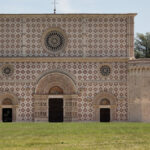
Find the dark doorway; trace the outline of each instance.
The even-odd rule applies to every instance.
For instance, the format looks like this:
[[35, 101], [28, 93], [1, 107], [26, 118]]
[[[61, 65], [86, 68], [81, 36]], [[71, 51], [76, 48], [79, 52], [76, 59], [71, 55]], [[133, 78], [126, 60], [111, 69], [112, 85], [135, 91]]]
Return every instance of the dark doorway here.
[[108, 108], [101, 108], [100, 111], [100, 122], [110, 122], [110, 109]]
[[2, 116], [3, 122], [12, 122], [12, 108], [3, 108], [2, 111]]
[[63, 122], [63, 99], [57, 98], [55, 99], [49, 99], [49, 122]]

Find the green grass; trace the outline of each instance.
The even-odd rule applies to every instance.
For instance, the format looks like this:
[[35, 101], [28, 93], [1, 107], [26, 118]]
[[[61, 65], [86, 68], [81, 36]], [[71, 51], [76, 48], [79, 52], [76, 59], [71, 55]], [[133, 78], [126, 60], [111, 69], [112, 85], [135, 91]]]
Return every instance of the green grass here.
[[142, 123], [0, 123], [0, 150], [150, 150], [150, 124]]

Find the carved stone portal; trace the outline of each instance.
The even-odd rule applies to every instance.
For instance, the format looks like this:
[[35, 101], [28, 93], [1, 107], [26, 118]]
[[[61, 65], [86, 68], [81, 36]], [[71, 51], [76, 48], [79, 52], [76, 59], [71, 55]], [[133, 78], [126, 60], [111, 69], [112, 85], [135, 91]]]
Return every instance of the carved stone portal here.
[[12, 114], [11, 117], [12, 118], [8, 118], [13, 122], [17, 120], [16, 116], [18, 115], [16, 115], [18, 104], [18, 99], [14, 94], [8, 93], [4, 93], [0, 94], [0, 122], [3, 121], [4, 114], [4, 112], [6, 116], [9, 112], [10, 114], [10, 109]]
[[105, 108], [110, 109], [110, 121], [115, 121], [116, 119], [116, 100], [117, 100], [115, 96], [110, 93], [104, 92], [100, 93], [94, 98], [94, 115], [95, 113], [94, 118], [95, 121], [100, 121], [100, 109]]
[[51, 73], [46, 75], [39, 80], [35, 91], [34, 100], [34, 120], [37, 121], [46, 121], [47, 123], [49, 116], [49, 112], [51, 112], [49, 109], [49, 99], [63, 99], [63, 120], [66, 121], [76, 121], [77, 119], [77, 103], [76, 86], [74, 81], [68, 76], [62, 73], [54, 72], [56, 73]]
[[63, 95], [63, 91], [60, 87], [56, 86], [55, 86], [51, 88], [49, 94], [54, 95]]

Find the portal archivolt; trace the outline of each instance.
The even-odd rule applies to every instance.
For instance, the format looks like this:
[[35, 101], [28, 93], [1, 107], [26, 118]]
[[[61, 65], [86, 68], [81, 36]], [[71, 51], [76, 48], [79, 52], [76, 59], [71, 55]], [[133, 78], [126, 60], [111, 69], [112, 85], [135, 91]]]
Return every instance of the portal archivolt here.
[[[95, 97], [94, 102], [94, 109], [95, 115], [94, 120], [97, 121], [103, 121], [101, 122], [105, 121], [104, 122], [112, 121], [116, 120], [116, 97], [112, 94], [106, 92], [102, 92], [100, 93]], [[108, 118], [106, 118], [101, 115], [102, 113], [104, 114], [108, 114], [108, 112], [110, 116], [105, 116]]]
[[0, 121], [5, 122], [11, 122], [16, 121], [16, 110], [18, 105], [18, 101], [17, 97], [13, 94], [7, 93], [4, 93], [0, 94]]
[[[57, 72], [55, 72], [47, 74], [38, 81], [35, 91], [34, 100], [35, 98], [34, 109], [34, 117], [35, 121], [63, 121], [75, 121], [77, 118], [77, 102], [76, 85], [74, 81], [70, 77], [65, 74]], [[59, 113], [59, 109], [57, 109], [56, 108], [55, 113], [52, 106], [56, 106], [55, 105], [57, 102], [57, 106], [60, 104], [60, 107], [57, 108], [60, 108], [61, 110], [61, 114]], [[58, 115], [59, 116], [60, 116], [61, 120], [58, 120], [55, 115], [51, 114], [53, 112]], [[63, 119], [62, 116], [62, 112], [63, 114]], [[63, 103], [63, 106], [61, 106], [62, 105]]]
[[36, 94], [49, 94], [50, 90], [55, 88], [55, 90], [59, 88], [60, 89], [62, 89], [63, 93], [63, 94], [67, 95], [71, 95], [76, 94], [76, 86], [74, 82], [70, 77], [65, 74], [56, 72], [52, 73], [46, 75], [39, 80], [35, 91]]

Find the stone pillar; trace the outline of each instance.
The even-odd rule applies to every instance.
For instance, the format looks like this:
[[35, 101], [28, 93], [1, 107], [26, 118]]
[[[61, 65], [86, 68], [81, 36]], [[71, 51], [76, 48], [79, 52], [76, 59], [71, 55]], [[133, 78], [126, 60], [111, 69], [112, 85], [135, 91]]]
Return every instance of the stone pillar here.
[[15, 122], [16, 120], [16, 107], [14, 106], [12, 106], [12, 122]]
[[40, 121], [44, 122], [42, 121], [48, 122], [48, 96], [43, 95], [45, 96], [40, 95], [42, 96], [36, 96], [38, 95], [34, 96], [34, 121], [38, 121], [36, 122]]
[[64, 120], [65, 122], [70, 121], [70, 122], [73, 121], [77, 121], [77, 97], [75, 96], [64, 96]]
[[18, 107], [18, 105], [13, 105], [12, 108], [12, 121], [14, 122], [18, 121], [16, 119], [17, 114], [16, 113], [17, 111], [16, 110]]
[[21, 30], [22, 28], [22, 54], [21, 54], [24, 58], [27, 54], [26, 53], [27, 46], [26, 48], [26, 27], [25, 18], [22, 17], [22, 22], [21, 26], [22, 24]]
[[0, 105], [0, 122], [2, 122], [2, 109]]
[[116, 105], [111, 105], [110, 109], [111, 115], [111, 121], [115, 121], [116, 119]]
[[131, 58], [134, 58], [134, 16], [128, 16], [127, 21], [127, 56]]
[[99, 105], [94, 105], [94, 119], [92, 120], [97, 121], [99, 122], [100, 116], [99, 109], [100, 111]]
[[82, 35], [83, 38], [82, 39], [83, 46], [82, 44], [83, 56], [86, 57], [87, 53], [86, 55], [87, 51], [86, 53], [87, 49], [87, 32], [88, 34], [87, 27], [87, 18], [83, 18], [82, 21], [83, 19], [82, 24], [82, 32], [83, 30]]

